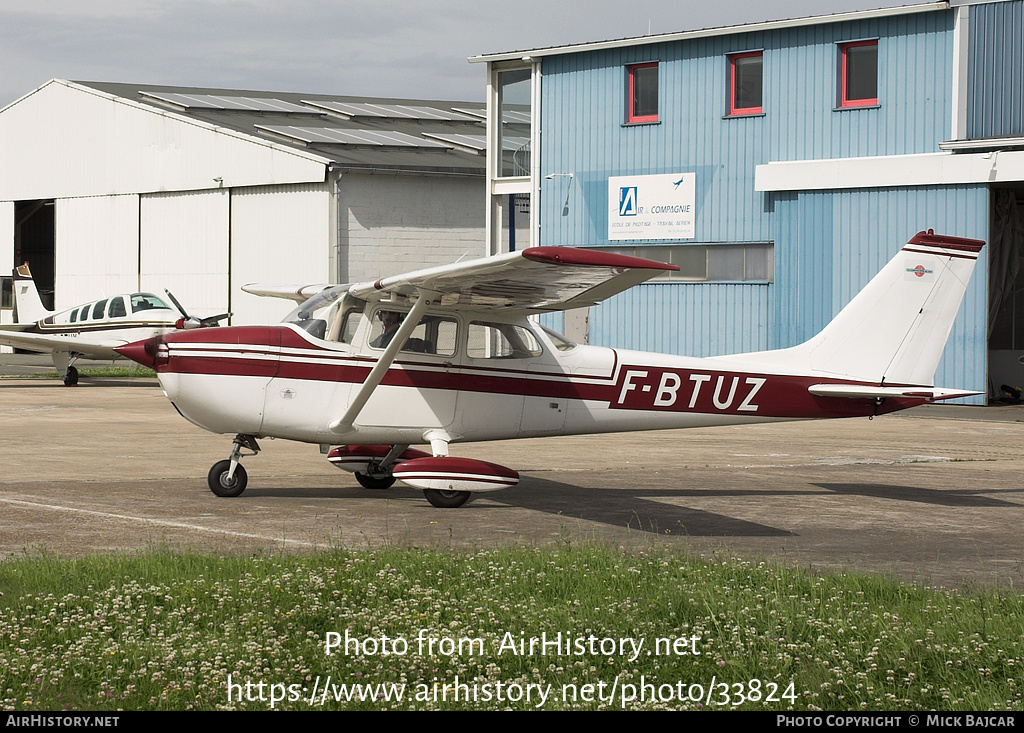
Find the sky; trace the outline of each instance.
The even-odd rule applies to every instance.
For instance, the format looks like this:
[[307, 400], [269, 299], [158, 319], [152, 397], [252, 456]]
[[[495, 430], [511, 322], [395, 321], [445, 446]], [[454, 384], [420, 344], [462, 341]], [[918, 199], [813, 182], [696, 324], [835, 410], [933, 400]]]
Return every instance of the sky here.
[[509, 4], [479, 0], [361, 0], [35, 0], [0, 0], [0, 108], [9, 104], [52, 78], [347, 95], [484, 101], [485, 65], [467, 63], [468, 56], [778, 19], [810, 16], [903, 4], [897, 0], [779, 0], [768, 4], [745, 0], [590, 0], [518, 0]]

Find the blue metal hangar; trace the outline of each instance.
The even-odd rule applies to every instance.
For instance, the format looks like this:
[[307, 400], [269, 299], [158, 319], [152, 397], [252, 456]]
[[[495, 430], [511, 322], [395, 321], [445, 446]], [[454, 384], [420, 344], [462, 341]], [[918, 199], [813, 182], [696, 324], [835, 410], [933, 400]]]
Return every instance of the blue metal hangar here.
[[681, 270], [617, 296], [588, 314], [566, 314], [564, 328], [574, 336], [589, 331], [590, 343], [703, 356], [792, 346], [815, 334], [920, 229], [987, 241], [935, 378], [937, 382], [999, 395], [1001, 384], [1024, 384], [1017, 358], [1024, 350], [1024, 279], [1021, 214], [1024, 197], [1024, 0], [976, 2], [952, 1], [487, 55], [469, 59], [488, 64], [488, 244], [492, 253], [529, 245], [597, 246], [675, 263]]

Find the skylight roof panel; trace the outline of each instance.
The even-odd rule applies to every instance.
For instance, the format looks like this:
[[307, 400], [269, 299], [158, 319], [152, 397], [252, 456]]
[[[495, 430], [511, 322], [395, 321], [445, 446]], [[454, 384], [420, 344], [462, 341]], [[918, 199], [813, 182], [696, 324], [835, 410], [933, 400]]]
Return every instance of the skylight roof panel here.
[[451, 147], [442, 142], [393, 131], [345, 130], [335, 128], [290, 126], [256, 125], [257, 129], [309, 144], [330, 144], [430, 148], [447, 148]]
[[486, 150], [486, 135], [471, 135], [452, 133], [423, 133], [424, 137], [448, 143], [460, 148], [479, 153]]

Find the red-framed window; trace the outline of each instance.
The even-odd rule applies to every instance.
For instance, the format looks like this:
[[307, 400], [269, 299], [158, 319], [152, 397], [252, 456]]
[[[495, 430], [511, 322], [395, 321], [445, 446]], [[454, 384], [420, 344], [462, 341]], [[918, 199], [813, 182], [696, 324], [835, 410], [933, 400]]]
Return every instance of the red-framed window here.
[[878, 41], [877, 39], [839, 44], [839, 98], [838, 107], [842, 108], [878, 106]]
[[640, 64], [627, 66], [627, 81], [628, 91], [626, 120], [629, 124], [658, 122], [658, 104], [659, 100], [658, 77], [658, 62]]
[[727, 115], [732, 116], [763, 114], [763, 51], [753, 51], [728, 55], [729, 101]]

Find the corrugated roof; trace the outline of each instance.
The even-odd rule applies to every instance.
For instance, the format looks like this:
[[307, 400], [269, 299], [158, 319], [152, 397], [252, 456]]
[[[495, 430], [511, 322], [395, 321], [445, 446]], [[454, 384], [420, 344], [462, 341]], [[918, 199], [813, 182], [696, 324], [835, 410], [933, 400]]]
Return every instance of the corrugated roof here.
[[168, 111], [272, 143], [315, 153], [334, 162], [341, 169], [484, 176], [485, 156], [465, 146], [446, 144], [445, 136], [485, 136], [484, 121], [459, 110], [478, 108], [480, 102], [376, 98], [298, 93], [99, 82], [74, 83], [163, 111]]
[[966, 0], [941, 0], [939, 1], [826, 15], [774, 20], [746, 24], [687, 30], [677, 32], [547, 47], [478, 55], [467, 59], [472, 63], [509, 61], [547, 56], [667, 42], [714, 36], [848, 21], [876, 17], [906, 14], [948, 9], [954, 5], [965, 4]]

